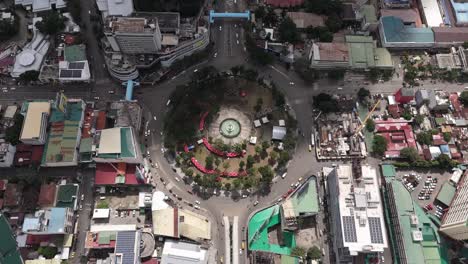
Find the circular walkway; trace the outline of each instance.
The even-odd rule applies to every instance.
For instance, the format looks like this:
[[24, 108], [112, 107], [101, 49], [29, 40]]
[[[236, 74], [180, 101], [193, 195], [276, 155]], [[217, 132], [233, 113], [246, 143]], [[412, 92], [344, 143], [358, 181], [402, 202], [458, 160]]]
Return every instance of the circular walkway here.
[[[237, 109], [233, 107], [222, 107], [213, 121], [210, 125], [208, 131], [208, 136], [213, 138], [213, 140], [220, 139], [226, 144], [234, 145], [235, 144], [241, 143], [245, 140], [249, 141], [249, 137], [251, 134], [252, 126], [252, 122], [248, 116], [244, 113]], [[223, 136], [220, 130], [222, 122], [228, 119], [233, 119], [237, 121], [240, 125], [240, 131], [238, 135], [234, 137], [230, 138]]]

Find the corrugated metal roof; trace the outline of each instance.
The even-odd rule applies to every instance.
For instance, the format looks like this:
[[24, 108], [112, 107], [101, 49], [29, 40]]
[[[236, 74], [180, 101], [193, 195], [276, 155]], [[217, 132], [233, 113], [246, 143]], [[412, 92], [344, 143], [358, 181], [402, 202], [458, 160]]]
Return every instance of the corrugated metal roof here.
[[121, 129], [122, 128], [118, 127], [117, 128], [113, 128], [107, 129], [102, 130], [101, 133], [99, 147], [99, 154], [121, 153]]
[[[138, 246], [139, 248], [139, 241], [136, 241], [137, 233], [137, 231], [121, 231], [117, 233], [117, 235], [115, 253], [116, 254], [121, 254], [121, 262], [117, 262], [119, 263], [124, 264], [135, 264], [135, 247]], [[136, 242], [138, 242], [138, 245], [135, 245]]]

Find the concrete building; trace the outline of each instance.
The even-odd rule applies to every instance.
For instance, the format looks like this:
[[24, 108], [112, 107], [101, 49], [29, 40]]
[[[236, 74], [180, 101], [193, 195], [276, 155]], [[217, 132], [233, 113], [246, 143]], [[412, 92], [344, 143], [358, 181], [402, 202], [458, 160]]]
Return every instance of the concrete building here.
[[86, 57], [86, 49], [85, 45], [81, 44], [79, 45], [75, 45], [67, 46], [63, 48], [64, 54], [63, 60], [59, 61], [58, 64], [54, 61], [53, 64], [44, 64], [41, 68], [39, 79], [42, 83], [57, 82], [65, 83], [76, 82], [90, 82], [91, 75], [89, 67], [89, 63]]
[[386, 186], [383, 190], [384, 194], [385, 209], [389, 216], [389, 221], [388, 225], [392, 245], [392, 257], [394, 263], [408, 264], [415, 263], [445, 263], [442, 260], [441, 247], [439, 243], [440, 239], [437, 228], [432, 221], [419, 205], [413, 200], [410, 194], [401, 181], [397, 180], [393, 177], [385, 177]]
[[123, 16], [123, 17], [131, 15], [134, 11], [133, 0], [96, 0], [96, 4], [97, 4], [99, 10], [102, 14], [102, 18], [104, 19], [109, 16]]
[[108, 17], [105, 23], [104, 29], [104, 33], [112, 48], [116, 52], [121, 52], [125, 54], [156, 54], [161, 48], [161, 42], [162, 36], [159, 27], [158, 20], [154, 17]]
[[0, 167], [11, 167], [14, 161], [14, 159], [16, 151], [16, 147], [12, 145], [9, 143], [3, 142], [5, 141], [4, 139], [0, 139]]
[[0, 242], [0, 263], [17, 264], [24, 264], [23, 260], [19, 251], [16, 239], [16, 235], [11, 228], [11, 227], [7, 220], [6, 216], [0, 213], [0, 234], [2, 234], [2, 238]]
[[38, 12], [47, 11], [66, 8], [66, 2], [63, 0], [15, 0], [15, 5], [22, 5], [25, 9], [29, 11], [30, 10], [35, 13]]
[[443, 218], [442, 223], [440, 227], [440, 232], [441, 232], [455, 240], [468, 240], [468, 228], [467, 224], [468, 218], [468, 172], [465, 172], [464, 176], [459, 182], [457, 186], [457, 190], [448, 210], [445, 214]]
[[81, 137], [81, 129], [83, 124], [84, 118], [85, 103], [80, 99], [68, 99], [62, 94], [60, 94], [50, 117], [50, 123], [49, 136], [45, 147], [41, 166], [46, 167], [77, 166], [78, 162], [78, 150]]
[[337, 263], [351, 263], [358, 255], [362, 255], [376, 253], [382, 253], [387, 246], [386, 229], [379, 189], [379, 185], [377, 177], [376, 169], [366, 165], [358, 166], [344, 165], [340, 165], [331, 171], [327, 178], [328, 186], [328, 197], [331, 222], [331, 231], [333, 239], [333, 247]]
[[177, 208], [164, 208], [152, 212], [153, 228], [153, 232], [155, 236], [163, 237], [178, 238], [182, 237], [201, 242], [206, 241], [211, 239], [211, 223], [206, 217], [191, 211]]
[[49, 48], [50, 44], [48, 40], [45, 35], [36, 30], [35, 29], [33, 39], [25, 45], [22, 50], [17, 56], [11, 72], [11, 76], [15, 78], [19, 77], [22, 74], [27, 71], [39, 71]]
[[48, 119], [50, 114], [51, 108], [50, 102], [27, 102], [23, 104], [22, 111], [26, 112], [21, 133], [19, 140], [26, 144], [36, 145], [40, 145], [45, 144], [46, 140], [46, 132], [48, 123]]
[[27, 234], [43, 235], [62, 234], [69, 234], [73, 233], [73, 210], [70, 208], [63, 208], [53, 207], [40, 210], [35, 212], [34, 215], [25, 217], [22, 229], [23, 232]]
[[439, 1], [435, 0], [420, 0], [421, 5], [420, 6], [421, 13], [424, 20], [423, 22], [430, 28], [435, 27], [440, 27], [445, 25], [444, 20], [442, 16], [441, 11], [439, 7]]
[[94, 148], [94, 161], [100, 163], [117, 163], [122, 162], [136, 164], [140, 164], [142, 161], [142, 154], [136, 137], [135, 130], [131, 127], [113, 127], [115, 128], [106, 129], [96, 132], [94, 140], [95, 143]]
[[402, 49], [407, 49], [430, 48], [435, 45], [434, 33], [431, 28], [418, 28], [413, 26], [409, 26], [405, 25], [403, 19], [393, 16], [386, 16], [380, 18], [379, 29], [380, 39], [383, 47], [389, 48]]
[[207, 250], [201, 248], [200, 245], [179, 241], [171, 240], [166, 240], [162, 251], [161, 264], [170, 264], [174, 263], [187, 264], [208, 264], [207, 255]]

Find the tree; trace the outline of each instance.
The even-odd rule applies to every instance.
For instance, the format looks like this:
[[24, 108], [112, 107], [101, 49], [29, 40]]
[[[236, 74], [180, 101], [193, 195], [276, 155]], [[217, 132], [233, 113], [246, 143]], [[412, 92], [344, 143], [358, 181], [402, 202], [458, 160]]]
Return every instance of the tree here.
[[57, 12], [52, 12], [47, 15], [48, 16], [43, 16], [43, 17], [42, 21], [38, 21], [35, 25], [36, 27], [41, 33], [49, 35], [54, 35], [64, 30], [65, 28], [65, 23], [68, 19], [69, 18], [63, 16]]
[[325, 24], [329, 30], [331, 32], [335, 33], [339, 31], [342, 28], [343, 24], [342, 20], [341, 19], [338, 15], [334, 14], [330, 16], [329, 16], [326, 21]]
[[329, 94], [321, 93], [316, 96], [314, 96], [313, 101], [314, 106], [324, 113], [335, 112], [338, 110], [338, 104], [336, 100], [332, 98]]
[[225, 162], [223, 165], [223, 167], [226, 171], [230, 166], [229, 162]]
[[266, 26], [271, 26], [275, 25], [278, 21], [278, 17], [274, 11], [273, 9], [269, 8], [268, 7], [266, 15], [264, 17], [263, 21]]
[[462, 104], [467, 107], [468, 107], [468, 91], [463, 91], [460, 96], [459, 99]]
[[286, 165], [290, 158], [289, 153], [286, 151], [281, 151], [279, 155], [278, 163], [278, 167], [284, 167]]
[[242, 183], [241, 182], [239, 178], [235, 178], [237, 179], [234, 179], [233, 184], [235, 189], [239, 189], [240, 188]]
[[244, 169], [245, 163], [242, 159], [239, 164], [239, 171], [242, 171]]
[[256, 20], [257, 19], [261, 19], [265, 17], [267, 13], [264, 6], [260, 6], [254, 11], [255, 15]]
[[245, 35], [246, 43], [246, 48], [249, 54], [250, 59], [254, 62], [260, 65], [266, 65], [271, 64], [274, 60], [274, 59], [273, 55], [269, 53], [264, 49], [257, 46], [255, 40], [248, 34]]
[[423, 132], [418, 133], [416, 138], [419, 144], [420, 143], [422, 145], [431, 145], [432, 143], [432, 133], [429, 131], [423, 131]]
[[373, 132], [375, 129], [375, 123], [373, 119], [371, 118], [369, 118], [366, 122], [366, 128], [369, 132]]
[[448, 169], [452, 167], [452, 162], [451, 158], [448, 155], [444, 154], [440, 154], [436, 159], [437, 162], [438, 160], [439, 166], [440, 168], [444, 169]]
[[370, 91], [368, 89], [361, 87], [363, 88], [360, 88], [357, 94], [360, 101], [363, 101], [365, 98], [370, 96]]
[[205, 167], [210, 170], [213, 169], [213, 156], [210, 155], [206, 157], [205, 160]]
[[258, 146], [255, 147], [255, 153], [258, 155], [261, 151], [262, 153], [262, 147]]
[[12, 22], [7, 19], [3, 20], [0, 20], [0, 38], [1, 40], [5, 40], [10, 38], [17, 34], [19, 24], [17, 21], [16, 16], [13, 22]]
[[20, 81], [28, 83], [32, 81], [37, 81], [40, 73], [39, 72], [39, 71], [32, 70], [22, 73], [19, 77]]
[[254, 163], [255, 163], [255, 160], [253, 156], [249, 155], [247, 157], [247, 161], [246, 168], [248, 169], [252, 168]]
[[308, 83], [311, 83], [317, 80], [320, 76], [319, 72], [315, 70], [310, 68], [310, 61], [305, 58], [300, 58], [294, 61], [294, 69], [303, 80]]
[[185, 175], [189, 177], [192, 177], [194, 173], [192, 169], [188, 169], [186, 170], [185, 171]]
[[307, 252], [307, 258], [312, 260], [319, 259], [321, 258], [322, 254], [321, 250], [316, 246], [312, 246], [314, 247], [309, 248]]
[[217, 157], [216, 157], [214, 162], [217, 168], [218, 166], [219, 168], [220, 163], [221, 165], [221, 160]]
[[451, 139], [452, 137], [451, 133], [447, 132], [444, 132], [443, 135], [444, 140], [448, 143]]
[[341, 80], [343, 79], [345, 74], [345, 70], [341, 69], [336, 69], [328, 71], [328, 78], [334, 80]]
[[333, 35], [329, 30], [327, 27], [320, 26], [318, 27], [308, 26], [310, 27], [306, 28], [306, 31], [308, 38], [313, 39], [315, 39], [321, 42], [332, 42], [333, 40]]
[[402, 114], [401, 116], [406, 120], [410, 120], [412, 119], [412, 115], [410, 111], [406, 109], [405, 109]]
[[378, 155], [383, 156], [383, 155], [387, 149], [387, 139], [380, 135], [375, 135], [373, 140], [372, 149], [373, 152]]
[[202, 178], [200, 174], [198, 174], [194, 177], [194, 181], [195, 183], [200, 185], [200, 184], [202, 180]]
[[54, 258], [58, 251], [56, 247], [39, 247], [37, 251], [40, 255], [44, 256], [46, 259], [50, 259]]
[[270, 184], [273, 178], [274, 174], [272, 168], [269, 166], [263, 166], [259, 168], [258, 167], [258, 171], [261, 175], [262, 176], [261, 181], [265, 183]]
[[340, 13], [342, 8], [342, 4], [340, 0], [308, 0], [306, 1], [305, 2], [305, 6], [307, 11], [313, 13], [327, 15], [336, 14]]
[[407, 147], [400, 150], [400, 157], [408, 160], [412, 163], [413, 163], [419, 160], [420, 158], [418, 151], [415, 148], [411, 147]]
[[231, 188], [231, 183], [228, 182], [224, 184], [224, 187], [228, 192]]
[[424, 116], [419, 114], [418, 114], [414, 117], [413, 121], [418, 125], [421, 125], [424, 121]]
[[270, 146], [269, 142], [267, 141], [263, 141], [262, 143], [262, 147], [263, 151], [266, 151]]
[[306, 250], [304, 248], [300, 247], [295, 247], [291, 249], [291, 254], [289, 255], [299, 257], [304, 257], [306, 254]]
[[468, 49], [468, 42], [465, 41], [462, 45], [464, 49]]
[[14, 125], [10, 127], [7, 128], [5, 132], [5, 140], [13, 145], [17, 145], [20, 142], [19, 139], [23, 123], [23, 119], [24, 119], [23, 115], [19, 114], [15, 114], [14, 119]]
[[279, 36], [281, 41], [285, 42], [294, 43], [292, 44], [297, 43], [300, 39], [298, 31], [296, 26], [292, 19], [286, 16], [280, 24], [278, 30]]

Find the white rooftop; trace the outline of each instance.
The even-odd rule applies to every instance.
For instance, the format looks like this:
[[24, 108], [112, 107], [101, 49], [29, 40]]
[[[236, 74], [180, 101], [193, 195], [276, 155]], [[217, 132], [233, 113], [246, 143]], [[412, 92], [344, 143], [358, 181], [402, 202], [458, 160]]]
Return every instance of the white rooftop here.
[[96, 0], [97, 6], [98, 4], [98, 9], [102, 12], [103, 16], [103, 19], [107, 17], [108, 16], [129, 16], [134, 10], [133, 4], [133, 0]]
[[385, 227], [385, 223], [377, 178], [376, 168], [366, 165], [362, 165], [362, 176], [359, 182], [353, 178], [351, 165], [341, 165], [335, 168], [338, 177], [339, 199], [339, 206], [341, 221], [341, 229], [344, 247], [348, 247], [351, 255], [356, 255], [360, 252], [382, 252], [387, 246], [387, 241]]
[[121, 136], [119, 126], [115, 128], [105, 129], [101, 131], [99, 147], [99, 154], [117, 154], [121, 153], [121, 142], [120, 138]]
[[110, 209], [94, 209], [92, 218], [95, 219], [100, 219], [109, 218], [110, 214]]
[[37, 12], [50, 10], [52, 9], [52, 5], [55, 5], [55, 8], [58, 9], [64, 8], [66, 7], [66, 3], [62, 0], [15, 0], [15, 5], [20, 5], [27, 6], [31, 5], [33, 10], [33, 12]]
[[442, 222], [441, 229], [446, 226], [454, 224], [465, 224], [468, 220], [468, 172], [466, 172], [464, 176], [457, 186], [457, 190], [455, 195], [449, 208], [444, 217]]
[[166, 196], [163, 192], [159, 191], [157, 191], [153, 193], [152, 200], [152, 211], [160, 210], [169, 208], [170, 207], [164, 200], [164, 199]]
[[96, 225], [91, 225], [90, 230], [90, 232], [94, 232], [111, 231], [131, 231], [136, 230], [136, 225], [132, 224], [125, 225], [121, 225], [101, 224], [94, 224]]
[[166, 240], [162, 253], [161, 264], [203, 264], [207, 263], [207, 250], [201, 249], [200, 245], [183, 242], [171, 240]]
[[439, 27], [443, 25], [444, 24], [439, 5], [437, 0], [421, 0], [421, 4], [423, 9], [423, 12], [427, 22], [427, 26], [430, 27]]
[[12, 77], [19, 77], [23, 73], [27, 71], [33, 71], [31, 70], [39, 71], [45, 56], [49, 48], [50, 44], [45, 35], [35, 30], [33, 38], [31, 42], [27, 43], [21, 52], [17, 56], [11, 74]]

